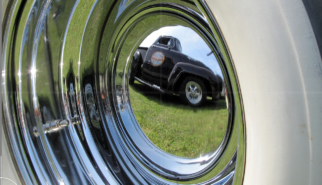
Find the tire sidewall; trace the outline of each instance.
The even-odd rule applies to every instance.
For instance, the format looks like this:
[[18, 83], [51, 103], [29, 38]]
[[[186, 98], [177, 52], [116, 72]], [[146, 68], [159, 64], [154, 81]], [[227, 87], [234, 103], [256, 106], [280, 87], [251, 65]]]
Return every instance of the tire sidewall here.
[[218, 1], [206, 0], [208, 5], [214, 15], [223, 35], [234, 65], [242, 97], [247, 139], [244, 184], [274, 184], [279, 185], [290, 184], [321, 184], [322, 180], [322, 165], [321, 128], [322, 115], [321, 110], [322, 100], [321, 96], [322, 88], [322, 63], [314, 33], [302, 0], [258, 1], [254, 0], [238, 1]]

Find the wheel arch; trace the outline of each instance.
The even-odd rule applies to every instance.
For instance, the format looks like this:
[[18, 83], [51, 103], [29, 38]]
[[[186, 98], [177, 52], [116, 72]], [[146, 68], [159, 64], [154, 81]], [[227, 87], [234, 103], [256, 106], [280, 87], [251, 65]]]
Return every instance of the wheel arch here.
[[184, 80], [185, 79], [190, 76], [193, 77], [197, 78], [203, 81], [206, 87], [207, 91], [207, 95], [211, 95], [212, 94], [208, 94], [212, 92], [211, 88], [211, 84], [210, 84], [209, 80], [208, 80], [204, 77], [194, 74], [187, 72], [181, 72], [173, 84], [173, 91], [177, 93], [178, 92], [181, 85]]

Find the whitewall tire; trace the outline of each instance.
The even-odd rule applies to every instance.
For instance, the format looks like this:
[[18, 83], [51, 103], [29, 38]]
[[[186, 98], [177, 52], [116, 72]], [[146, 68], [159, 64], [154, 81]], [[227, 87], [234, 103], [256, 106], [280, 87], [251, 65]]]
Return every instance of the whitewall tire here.
[[306, 11], [302, 1], [298, 0], [264, 1], [249, 0], [243, 1], [226, 1], [208, 0], [207, 2], [217, 21], [228, 46], [236, 71], [239, 80], [241, 92], [243, 98], [247, 140], [246, 149], [246, 160], [244, 184], [321, 184], [322, 180], [322, 147], [321, 143], [322, 137], [321, 110], [322, 100], [321, 96], [322, 88], [322, 63], [317, 43]]

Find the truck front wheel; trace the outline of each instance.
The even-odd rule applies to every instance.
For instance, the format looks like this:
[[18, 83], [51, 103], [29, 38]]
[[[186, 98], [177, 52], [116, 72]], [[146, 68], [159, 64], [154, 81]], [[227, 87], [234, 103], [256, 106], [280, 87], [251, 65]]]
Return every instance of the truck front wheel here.
[[203, 104], [205, 102], [206, 98], [206, 88], [204, 84], [200, 79], [193, 77], [187, 77], [183, 82], [181, 85], [180, 90], [180, 98], [181, 98], [183, 102], [187, 103], [191, 106], [199, 106]]

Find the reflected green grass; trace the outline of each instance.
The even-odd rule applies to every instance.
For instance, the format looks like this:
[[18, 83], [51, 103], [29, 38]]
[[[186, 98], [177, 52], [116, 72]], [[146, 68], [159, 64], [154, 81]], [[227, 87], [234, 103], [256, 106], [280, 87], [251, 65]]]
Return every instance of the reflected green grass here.
[[163, 95], [140, 83], [135, 80], [135, 84], [129, 87], [132, 108], [136, 118], [142, 129], [149, 139], [158, 147], [164, 151], [177, 156], [192, 158], [202, 155], [215, 150], [220, 144], [225, 134], [228, 121], [228, 112], [226, 108], [226, 104], [225, 100], [213, 101], [207, 98], [207, 102], [201, 107], [191, 107], [183, 103], [182, 102], [179, 96], [173, 96]]

